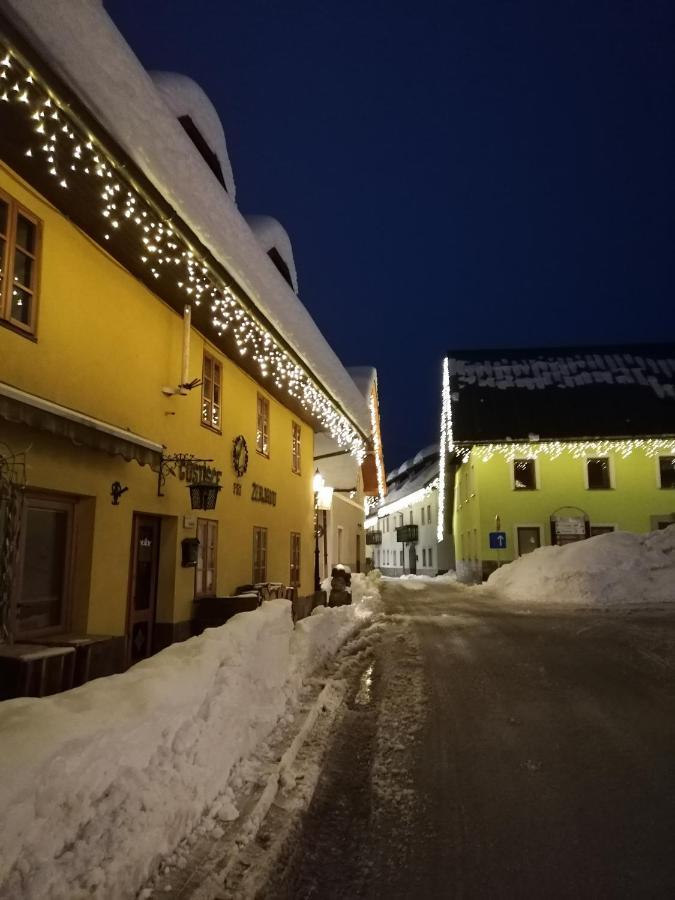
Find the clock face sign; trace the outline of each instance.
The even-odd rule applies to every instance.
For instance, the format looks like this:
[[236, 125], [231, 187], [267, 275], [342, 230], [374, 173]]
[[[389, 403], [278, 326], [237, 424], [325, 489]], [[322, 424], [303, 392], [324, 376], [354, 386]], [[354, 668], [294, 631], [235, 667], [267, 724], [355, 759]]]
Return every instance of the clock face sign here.
[[234, 439], [233, 444], [232, 457], [234, 470], [238, 477], [243, 476], [247, 470], [248, 462], [248, 451], [246, 441], [242, 434]]

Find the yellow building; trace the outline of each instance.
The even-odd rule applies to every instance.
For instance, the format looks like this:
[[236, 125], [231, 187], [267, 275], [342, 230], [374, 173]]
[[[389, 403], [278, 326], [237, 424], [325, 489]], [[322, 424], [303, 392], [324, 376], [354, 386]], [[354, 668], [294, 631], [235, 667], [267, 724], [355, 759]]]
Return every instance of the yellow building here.
[[[204, 93], [190, 80], [163, 72], [150, 79], [98, 3], [72, 5], [72, 10], [38, 2], [12, 3], [12, 22], [0, 15], [0, 519], [3, 627], [16, 642], [47, 640], [66, 633], [112, 636], [118, 668], [190, 633], [195, 596], [232, 596], [238, 587], [271, 582], [307, 595], [313, 588], [314, 502], [314, 434], [324, 433], [359, 466], [373, 452], [369, 406], [299, 300], [289, 237], [273, 219], [245, 220], [238, 212], [222, 126]], [[216, 494], [215, 508], [193, 509], [193, 503], [208, 504]], [[86, 44], [72, 39], [77, 33], [90, 36]]]
[[453, 352], [444, 364], [443, 405], [441, 443], [445, 449], [440, 491], [444, 497], [444, 515], [439, 521], [439, 541], [453, 548], [459, 578], [479, 582], [499, 565], [546, 544], [561, 544], [613, 530], [648, 532], [675, 523], [675, 344], [608, 347]]

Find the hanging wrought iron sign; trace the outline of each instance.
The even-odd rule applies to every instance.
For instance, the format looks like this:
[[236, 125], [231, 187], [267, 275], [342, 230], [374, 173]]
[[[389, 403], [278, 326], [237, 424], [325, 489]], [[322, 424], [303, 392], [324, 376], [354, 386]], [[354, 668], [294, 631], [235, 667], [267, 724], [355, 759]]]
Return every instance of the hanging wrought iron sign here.
[[168, 457], [162, 457], [158, 474], [158, 496], [162, 497], [167, 475], [178, 475], [180, 480], [187, 481], [190, 493], [191, 505], [193, 509], [214, 509], [221, 487], [219, 483], [223, 472], [207, 464], [214, 460], [196, 458], [188, 454], [176, 454]]
[[246, 473], [248, 465], [248, 455], [247, 442], [242, 434], [233, 439], [232, 459], [234, 469], [238, 477], [242, 477]]

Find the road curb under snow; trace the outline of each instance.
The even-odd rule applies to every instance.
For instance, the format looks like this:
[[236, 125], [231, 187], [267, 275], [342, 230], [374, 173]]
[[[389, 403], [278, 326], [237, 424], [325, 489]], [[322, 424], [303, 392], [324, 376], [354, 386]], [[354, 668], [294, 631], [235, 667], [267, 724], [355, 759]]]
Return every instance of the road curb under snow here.
[[[228, 839], [227, 845], [230, 850], [225, 866], [221, 866], [223, 855], [204, 867], [200, 874], [199, 883], [191, 890], [182, 890], [179, 895], [182, 900], [209, 900], [221, 896], [228, 879], [239, 863], [243, 852], [254, 842], [265, 820], [281, 789], [288, 783], [293, 781], [292, 770], [298, 755], [314, 728], [321, 713], [325, 713], [324, 727], [329, 727], [344, 698], [346, 686], [343, 681], [330, 679], [323, 687], [311, 706], [291, 743], [268, 776], [265, 784], [252, 805], [237, 822], [238, 828]], [[160, 897], [163, 889], [158, 885], [155, 890], [147, 893], [142, 892], [141, 897]]]

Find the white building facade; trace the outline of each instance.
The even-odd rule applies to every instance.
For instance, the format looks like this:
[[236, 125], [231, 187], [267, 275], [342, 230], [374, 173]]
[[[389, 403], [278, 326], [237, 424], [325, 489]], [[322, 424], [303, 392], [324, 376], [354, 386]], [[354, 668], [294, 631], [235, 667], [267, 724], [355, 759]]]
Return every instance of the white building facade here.
[[387, 498], [371, 512], [366, 521], [366, 551], [369, 567], [378, 568], [384, 575], [395, 576], [413, 573], [433, 576], [447, 571], [450, 566], [438, 546], [437, 533], [439, 506], [439, 458], [438, 445], [430, 445], [387, 475]]

